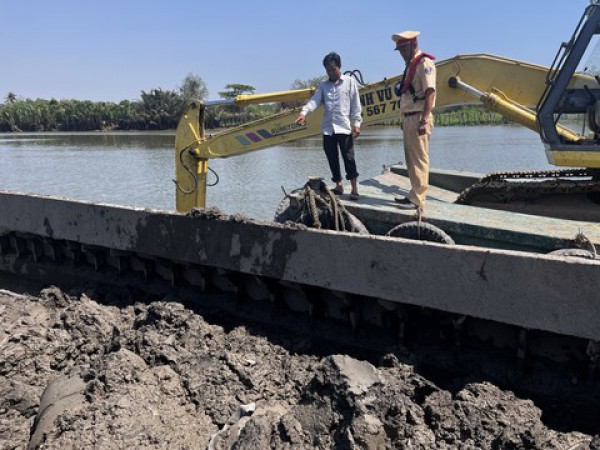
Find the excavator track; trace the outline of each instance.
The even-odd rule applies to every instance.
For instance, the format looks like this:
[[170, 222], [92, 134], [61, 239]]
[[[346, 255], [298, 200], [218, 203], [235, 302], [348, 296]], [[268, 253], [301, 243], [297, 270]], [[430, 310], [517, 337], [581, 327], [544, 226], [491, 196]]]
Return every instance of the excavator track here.
[[600, 180], [597, 170], [585, 169], [568, 169], [564, 170], [524, 171], [515, 171], [497, 172], [487, 175], [460, 193], [455, 203], [462, 204], [470, 204], [478, 197], [484, 195], [493, 195], [498, 201], [505, 202], [532, 199], [545, 195], [564, 194], [572, 195], [577, 194], [588, 194], [600, 192]]

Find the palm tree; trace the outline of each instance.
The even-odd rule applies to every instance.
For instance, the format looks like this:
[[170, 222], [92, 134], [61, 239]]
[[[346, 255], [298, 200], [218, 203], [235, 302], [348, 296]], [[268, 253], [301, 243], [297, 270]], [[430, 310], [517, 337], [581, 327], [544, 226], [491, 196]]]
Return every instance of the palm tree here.
[[5, 100], [6, 102], [10, 104], [12, 104], [16, 102], [17, 100], [17, 96], [14, 92], [10, 92], [6, 95]]
[[160, 89], [153, 89], [148, 92], [142, 91], [141, 95], [142, 103], [142, 111], [143, 117], [151, 129], [164, 129], [175, 128], [183, 109], [183, 102], [181, 97], [177, 92], [173, 91], [164, 90]]

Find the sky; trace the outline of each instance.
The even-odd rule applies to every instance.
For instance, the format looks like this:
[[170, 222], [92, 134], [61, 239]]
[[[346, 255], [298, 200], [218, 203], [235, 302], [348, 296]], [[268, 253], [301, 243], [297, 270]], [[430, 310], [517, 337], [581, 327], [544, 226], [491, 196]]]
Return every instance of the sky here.
[[189, 73], [202, 77], [209, 91], [208, 100], [216, 100], [227, 84], [234, 83], [253, 85], [258, 93], [288, 90], [296, 79], [305, 80], [324, 74], [321, 62], [325, 54], [334, 50], [342, 56], [342, 70], [360, 69], [366, 82], [373, 82], [402, 73], [403, 63], [390, 37], [393, 33], [408, 30], [420, 30], [420, 48], [442, 60], [461, 54], [488, 53], [547, 66], [551, 64], [561, 43], [570, 38], [589, 0], [431, 0], [424, 2], [398, 0], [326, 1], [254, 0], [0, 0], [0, 104], [11, 91], [21, 98], [68, 99], [116, 102], [139, 99], [141, 91], [156, 88], [176, 90]]

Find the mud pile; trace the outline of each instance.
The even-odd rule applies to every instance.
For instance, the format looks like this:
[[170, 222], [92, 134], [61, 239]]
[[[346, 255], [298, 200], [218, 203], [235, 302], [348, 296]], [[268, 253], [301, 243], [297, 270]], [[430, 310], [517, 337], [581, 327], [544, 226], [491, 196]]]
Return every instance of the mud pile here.
[[47, 288], [36, 297], [0, 290], [0, 449], [129, 448], [252, 449], [373, 449], [394, 448], [417, 449], [559, 449], [600, 448], [600, 439], [576, 432], [564, 433], [550, 429], [543, 423], [540, 410], [531, 402], [488, 383], [471, 383], [454, 393], [441, 389], [390, 352], [376, 365], [342, 354], [308, 352], [310, 336], [267, 332], [257, 325], [228, 325], [227, 320], [216, 325], [176, 301], [139, 302], [128, 294], [99, 297], [93, 292], [67, 294], [56, 288]]

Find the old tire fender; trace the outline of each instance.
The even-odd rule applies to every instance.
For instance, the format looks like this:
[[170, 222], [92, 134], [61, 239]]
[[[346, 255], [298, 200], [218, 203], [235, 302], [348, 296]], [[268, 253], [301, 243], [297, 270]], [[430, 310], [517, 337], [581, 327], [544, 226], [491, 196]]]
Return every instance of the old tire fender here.
[[[277, 208], [274, 217], [275, 222], [282, 223], [289, 221], [301, 223], [302, 219], [302, 210], [300, 201], [297, 197], [302, 190], [294, 190], [291, 194], [287, 195], [282, 199]], [[365, 225], [354, 215], [347, 211], [345, 212], [345, 216], [346, 225], [350, 227], [350, 231], [363, 235], [369, 235], [369, 232]]]
[[289, 221], [298, 222], [302, 211], [301, 206], [299, 202], [296, 198], [292, 200], [291, 196], [297, 193], [302, 190], [296, 190], [287, 195], [282, 199], [277, 208], [274, 216], [274, 220], [279, 223], [283, 223]]
[[429, 223], [424, 222], [412, 221], [413, 222], [408, 222], [398, 225], [390, 230], [385, 236], [398, 237], [415, 240], [419, 240], [447, 244], [451, 245], [455, 244], [454, 240], [445, 232], [439, 228]]
[[572, 248], [565, 249], [561, 249], [553, 251], [548, 253], [548, 255], [558, 256], [571, 257], [583, 258], [588, 259], [595, 259], [594, 255], [590, 251], [582, 249]]

